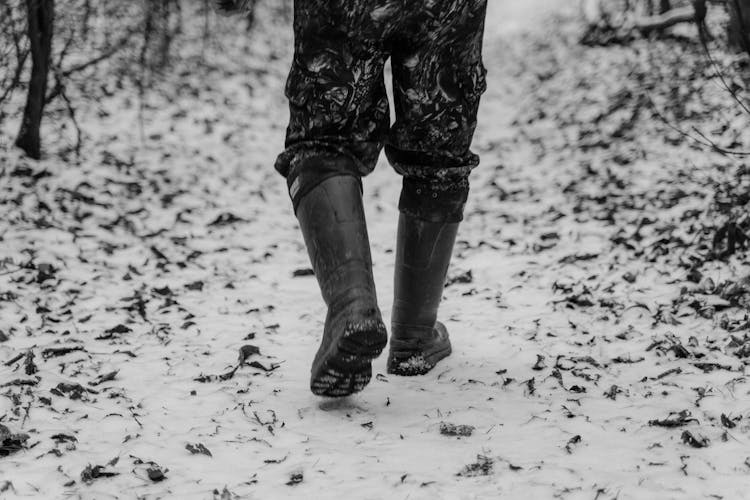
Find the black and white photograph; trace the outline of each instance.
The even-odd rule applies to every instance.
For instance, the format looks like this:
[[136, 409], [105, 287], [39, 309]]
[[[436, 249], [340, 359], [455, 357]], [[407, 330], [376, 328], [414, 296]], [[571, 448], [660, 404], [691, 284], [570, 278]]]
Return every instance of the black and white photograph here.
[[0, 500], [475, 499], [568, 500], [745, 499], [750, 492], [750, 0], [0, 0]]

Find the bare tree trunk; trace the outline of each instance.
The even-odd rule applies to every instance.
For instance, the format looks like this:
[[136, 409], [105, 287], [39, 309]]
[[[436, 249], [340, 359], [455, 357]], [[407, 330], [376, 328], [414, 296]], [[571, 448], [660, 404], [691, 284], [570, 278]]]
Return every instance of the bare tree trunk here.
[[28, 23], [28, 33], [32, 58], [32, 70], [29, 85], [26, 104], [16, 145], [25, 151], [28, 156], [38, 160], [41, 156], [41, 149], [40, 128], [45, 101], [52, 43], [54, 11], [54, 0], [26, 0]]
[[730, 21], [728, 27], [728, 36], [730, 47], [739, 50], [743, 50], [750, 54], [750, 0], [728, 0], [727, 3], [730, 16]]

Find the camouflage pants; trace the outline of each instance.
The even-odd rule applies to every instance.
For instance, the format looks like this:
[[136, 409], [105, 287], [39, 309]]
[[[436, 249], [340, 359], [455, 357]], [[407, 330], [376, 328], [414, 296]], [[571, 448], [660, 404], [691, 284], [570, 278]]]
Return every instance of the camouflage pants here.
[[[408, 211], [451, 206], [447, 211], [462, 209], [468, 192], [468, 175], [480, 160], [470, 150], [480, 96], [486, 88], [481, 52], [486, 0], [295, 0], [294, 13], [295, 54], [286, 88], [291, 110], [285, 150], [277, 160], [276, 169], [287, 178], [293, 200], [297, 200], [326, 177], [345, 174], [361, 177], [371, 172], [383, 147], [391, 164], [405, 178], [400, 207]], [[391, 127], [383, 70], [387, 57], [391, 57], [396, 121]], [[437, 218], [459, 218], [458, 214], [447, 214]]]

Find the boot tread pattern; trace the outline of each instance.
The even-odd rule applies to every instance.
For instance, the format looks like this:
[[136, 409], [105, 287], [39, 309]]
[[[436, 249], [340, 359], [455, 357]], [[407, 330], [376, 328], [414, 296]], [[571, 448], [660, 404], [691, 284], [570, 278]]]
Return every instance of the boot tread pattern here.
[[337, 341], [333, 342], [329, 349], [322, 357], [322, 361], [314, 365], [310, 386], [313, 393], [320, 396], [337, 397], [343, 397], [361, 391], [370, 382], [372, 375], [372, 369], [371, 362], [381, 354], [387, 342], [387, 334], [384, 324], [378, 320], [366, 320], [348, 324], [344, 332]]
[[441, 322], [436, 322], [433, 332], [432, 339], [419, 338], [401, 339], [392, 338], [387, 365], [387, 373], [403, 376], [411, 376], [424, 375], [433, 369], [438, 362], [451, 354], [452, 350], [447, 330]]

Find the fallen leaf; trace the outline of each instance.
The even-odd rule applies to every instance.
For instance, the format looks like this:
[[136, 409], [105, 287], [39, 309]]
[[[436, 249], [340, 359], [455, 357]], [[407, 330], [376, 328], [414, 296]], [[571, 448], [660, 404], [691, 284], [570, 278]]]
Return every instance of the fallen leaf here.
[[186, 449], [192, 454], [202, 454], [213, 457], [212, 456], [211, 452], [201, 443], [192, 444], [191, 442], [186, 445]]

